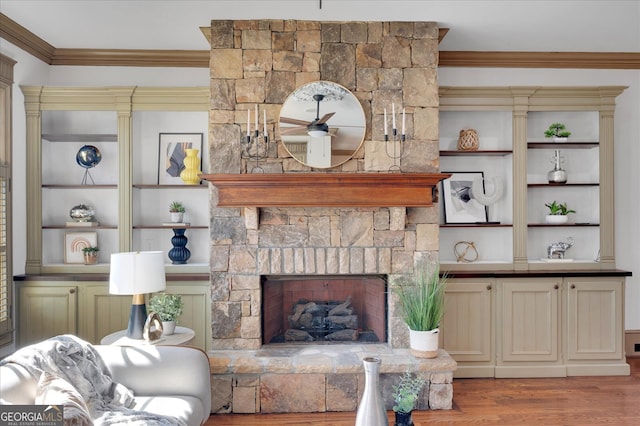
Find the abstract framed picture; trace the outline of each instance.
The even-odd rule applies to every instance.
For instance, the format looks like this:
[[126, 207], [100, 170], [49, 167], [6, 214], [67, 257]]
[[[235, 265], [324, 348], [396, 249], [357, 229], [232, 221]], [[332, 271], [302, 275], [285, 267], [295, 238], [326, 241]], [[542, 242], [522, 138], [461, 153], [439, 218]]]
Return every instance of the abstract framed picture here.
[[65, 232], [64, 239], [64, 263], [69, 264], [84, 263], [84, 253], [81, 249], [88, 247], [97, 247], [97, 232]]
[[487, 207], [473, 198], [472, 188], [474, 180], [484, 178], [483, 172], [442, 172], [445, 173], [451, 173], [451, 177], [442, 181], [442, 191], [444, 202], [445, 223], [450, 224], [463, 224], [484, 223], [488, 223], [488, 216]]
[[199, 149], [198, 157], [201, 161], [203, 138], [203, 133], [159, 133], [159, 140], [158, 175], [158, 185], [186, 185], [180, 177], [180, 173], [185, 167], [183, 161], [186, 155], [186, 149]]

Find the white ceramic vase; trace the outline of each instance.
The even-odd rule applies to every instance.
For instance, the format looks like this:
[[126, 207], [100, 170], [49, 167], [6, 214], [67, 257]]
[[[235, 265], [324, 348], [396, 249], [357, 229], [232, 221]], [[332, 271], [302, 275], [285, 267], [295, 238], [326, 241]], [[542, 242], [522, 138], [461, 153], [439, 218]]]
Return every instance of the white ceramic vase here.
[[176, 325], [176, 321], [162, 321], [163, 329], [163, 335], [170, 335], [174, 334]]
[[170, 216], [171, 222], [175, 223], [179, 223], [183, 221], [183, 213], [181, 212], [170, 212]]
[[545, 218], [545, 222], [548, 224], [564, 224], [568, 222], [568, 216], [566, 215], [547, 215]]
[[437, 358], [439, 342], [439, 329], [437, 329], [426, 331], [418, 331], [409, 329], [410, 337], [410, 348], [413, 355], [420, 358]]

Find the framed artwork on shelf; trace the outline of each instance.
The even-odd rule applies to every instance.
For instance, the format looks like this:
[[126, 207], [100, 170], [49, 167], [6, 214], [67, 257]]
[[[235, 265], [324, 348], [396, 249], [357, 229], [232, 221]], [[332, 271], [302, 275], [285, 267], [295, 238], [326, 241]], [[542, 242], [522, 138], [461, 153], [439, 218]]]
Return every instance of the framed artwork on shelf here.
[[442, 172], [445, 173], [452, 173], [451, 177], [442, 181], [442, 191], [444, 202], [444, 211], [445, 223], [450, 224], [461, 224], [488, 223], [488, 218], [487, 207], [473, 198], [473, 194], [472, 187], [475, 180], [481, 179], [484, 187], [484, 172]]
[[201, 164], [201, 158], [203, 139], [203, 133], [159, 133], [159, 140], [158, 173], [158, 185], [183, 185], [187, 184], [180, 178], [180, 173], [185, 167], [183, 161], [186, 156], [186, 149], [199, 149], [198, 156]]
[[97, 232], [65, 232], [64, 239], [64, 264], [80, 264], [84, 263], [84, 253], [82, 249], [88, 247], [97, 247]]

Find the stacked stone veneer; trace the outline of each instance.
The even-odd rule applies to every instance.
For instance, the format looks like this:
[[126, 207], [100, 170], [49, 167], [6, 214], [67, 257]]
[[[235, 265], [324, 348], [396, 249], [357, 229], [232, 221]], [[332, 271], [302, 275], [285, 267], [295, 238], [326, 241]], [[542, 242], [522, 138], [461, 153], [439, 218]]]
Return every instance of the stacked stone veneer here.
[[[242, 137], [246, 132], [247, 109], [253, 110], [255, 104], [267, 111], [269, 136], [272, 141], [278, 141], [277, 124], [281, 106], [289, 94], [302, 84], [319, 80], [333, 81], [351, 90], [364, 108], [367, 126], [365, 140], [353, 159], [334, 169], [315, 170], [298, 163], [278, 144], [272, 144], [268, 158], [260, 165], [266, 173], [343, 172], [387, 172], [394, 161], [386, 155], [383, 139], [383, 110], [395, 102], [396, 112], [405, 107], [407, 140], [400, 163], [403, 172], [438, 172], [438, 86], [437, 82], [438, 28], [433, 22], [325, 22], [286, 20], [215, 21], [211, 21], [211, 99], [209, 148], [211, 173], [247, 173], [247, 159], [243, 157]], [[400, 277], [412, 274], [415, 261], [422, 257], [438, 259], [438, 208], [216, 208], [217, 191], [213, 188], [211, 208], [212, 348], [216, 351], [252, 351], [261, 348], [261, 277], [267, 275], [384, 274], [392, 285]], [[399, 314], [394, 296], [390, 293], [388, 310], [388, 341], [391, 348], [407, 348], [408, 332]], [[234, 389], [242, 392], [240, 384], [233, 382]]]

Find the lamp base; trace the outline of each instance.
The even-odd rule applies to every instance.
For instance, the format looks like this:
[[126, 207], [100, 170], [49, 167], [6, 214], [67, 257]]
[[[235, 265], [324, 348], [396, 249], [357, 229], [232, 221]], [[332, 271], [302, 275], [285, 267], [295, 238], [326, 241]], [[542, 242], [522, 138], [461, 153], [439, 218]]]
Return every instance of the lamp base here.
[[127, 332], [127, 337], [133, 339], [143, 339], [143, 331], [147, 316], [146, 305], [144, 301], [144, 295], [133, 295], [133, 302], [131, 306], [130, 315]]

